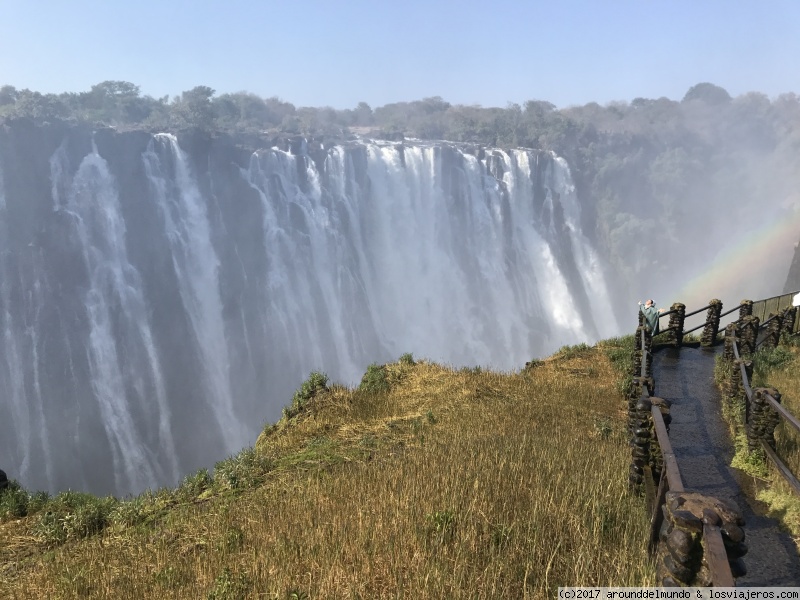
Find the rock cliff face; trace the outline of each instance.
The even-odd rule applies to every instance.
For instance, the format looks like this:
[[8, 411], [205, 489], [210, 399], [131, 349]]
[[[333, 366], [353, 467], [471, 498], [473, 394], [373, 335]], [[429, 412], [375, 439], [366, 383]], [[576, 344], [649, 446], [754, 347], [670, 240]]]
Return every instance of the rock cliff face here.
[[67, 488], [122, 494], [176, 481], [252, 443], [265, 421], [275, 420], [297, 386], [314, 369], [326, 371], [334, 380], [354, 383], [370, 362], [392, 360], [405, 352], [454, 363], [512, 368], [562, 345], [613, 334], [617, 325], [594, 317], [611, 314], [598, 259], [580, 230], [580, 208], [566, 163], [551, 153], [469, 148], [446, 144], [352, 142], [328, 147], [296, 140], [282, 148], [265, 148], [226, 137], [115, 132], [54, 124], [43, 126], [20, 120], [0, 126], [0, 420], [4, 425], [0, 448], [4, 468], [28, 487], [55, 490]]
[[795, 247], [793, 256], [786, 282], [784, 286], [783, 293], [787, 293], [800, 290], [800, 242]]

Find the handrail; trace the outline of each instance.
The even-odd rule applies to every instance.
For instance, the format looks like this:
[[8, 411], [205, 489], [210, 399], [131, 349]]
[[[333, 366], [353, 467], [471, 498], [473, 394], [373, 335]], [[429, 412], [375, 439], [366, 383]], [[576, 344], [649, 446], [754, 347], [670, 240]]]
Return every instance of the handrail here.
[[[764, 439], [759, 439], [760, 444], [766, 455], [770, 460], [789, 485], [791, 485], [797, 494], [800, 495], [800, 482], [772, 448]], [[800, 431], [800, 421], [793, 415], [769, 393], [763, 393], [766, 403], [798, 431]], [[739, 361], [739, 366], [741, 373], [743, 388], [747, 397], [748, 402], [753, 402], [753, 392], [746, 371], [744, 364], [741, 360], [738, 348], [738, 344], [734, 338], [732, 345], [733, 352], [735, 359]]]
[[[686, 491], [677, 458], [672, 447], [663, 413], [664, 401], [656, 398], [650, 401], [653, 388], [653, 380], [648, 368], [653, 349], [648, 347], [649, 338], [646, 327], [642, 327], [637, 345], [636, 361], [641, 357], [638, 372], [639, 401], [635, 402], [635, 395], [630, 396], [628, 405], [633, 461], [630, 480], [632, 485], [644, 487], [650, 514], [650, 529], [648, 548], [651, 554], [657, 550], [664, 518], [674, 518], [664, 505], [668, 491], [681, 494]], [[750, 301], [744, 301], [721, 313], [722, 304], [718, 299], [701, 308], [686, 313], [684, 304], [659, 314], [658, 318], [678, 313], [678, 319], [670, 319], [670, 326], [658, 332], [678, 331], [674, 341], [678, 347], [684, 335], [706, 327], [702, 340], [703, 345], [713, 344], [720, 333], [724, 336], [733, 328], [719, 330], [721, 318], [749, 306]], [[721, 529], [721, 519], [715, 508], [708, 507], [702, 514], [703, 557], [713, 586], [734, 587], [735, 581]], [[767, 404], [800, 432], [800, 420], [790, 413], [778, 400], [759, 387], [757, 399], [747, 373], [750, 363], [743, 360], [735, 332], [729, 350], [737, 360], [741, 378], [741, 386], [747, 399], [747, 419], [750, 423], [750, 412], [753, 401], [759, 403], [753, 410], [761, 414]], [[750, 446], [758, 440], [764, 448], [765, 453], [783, 476], [800, 493], [800, 482], [780, 459], [770, 445], [775, 441], [761, 436], [753, 438], [748, 428], [748, 439]], [[709, 309], [705, 323], [684, 331], [683, 326], [685, 319], [696, 315]], [[792, 307], [781, 307], [783, 303], [780, 299], [776, 304], [778, 313], [760, 323], [760, 329], [787, 312]], [[656, 492], [654, 476], [660, 473]], [[784, 294], [773, 298], [789, 298], [792, 294]], [[759, 308], [767, 310], [766, 299]], [[653, 452], [658, 452], [655, 465]], [[646, 433], [651, 426], [651, 434]], [[732, 557], [741, 555], [735, 552]]]
[[687, 318], [691, 316], [693, 316], [700, 313], [705, 310], [706, 310], [711, 307], [711, 304], [708, 305], [694, 311], [687, 313], [684, 314], [684, 317]]
[[772, 448], [765, 442], [761, 439], [761, 446], [765, 453], [787, 482], [792, 486], [796, 493], [800, 494], [800, 483], [785, 463], [780, 459]]
[[788, 421], [796, 430], [800, 431], [800, 421], [793, 415], [769, 393], [765, 393], [764, 395], [769, 405]]
[[683, 334], [686, 335], [695, 331], [702, 328], [706, 327], [706, 323], [704, 322], [699, 325], [691, 329], [687, 330], [684, 331]]
[[732, 345], [735, 359], [739, 361], [739, 366], [742, 379], [742, 385], [749, 401], [752, 401], [752, 388], [751, 388], [744, 364], [741, 360], [740, 354], [738, 348], [738, 343], [734, 340]]
[[774, 314], [768, 318], [761, 323], [759, 327], [759, 329], [763, 328], [764, 327], [769, 323], [779, 317], [779, 314]]
[[718, 587], [734, 587], [735, 584], [728, 560], [726, 551], [719, 526], [708, 522], [704, 522], [703, 531], [703, 537], [706, 552], [705, 559], [709, 569], [713, 586]]
[[653, 418], [657, 441], [660, 446], [670, 491], [679, 492], [685, 491], [685, 489], [676, 458], [671, 445], [663, 418], [660, 409], [657, 405], [652, 405], [651, 410]]
[[740, 309], [742, 305], [741, 303], [740, 303], [733, 308], [732, 308], [727, 311], [724, 312], [719, 315], [720, 317], [721, 318], [730, 314]]

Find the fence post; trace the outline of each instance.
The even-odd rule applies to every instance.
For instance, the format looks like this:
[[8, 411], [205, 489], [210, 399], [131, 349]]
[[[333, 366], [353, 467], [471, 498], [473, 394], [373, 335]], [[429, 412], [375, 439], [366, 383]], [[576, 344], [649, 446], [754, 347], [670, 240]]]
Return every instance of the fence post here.
[[685, 316], [685, 305], [681, 303], [673, 303], [670, 308], [674, 312], [670, 315], [669, 326], [669, 341], [676, 347], [682, 346]]
[[753, 393], [753, 403], [747, 424], [748, 449], [752, 452], [760, 448], [760, 440], [764, 441], [775, 451], [776, 445], [774, 432], [780, 420], [780, 415], [768, 404], [765, 395], [770, 394], [776, 401], [780, 402], [781, 396], [775, 388], [754, 388]]
[[744, 317], [751, 316], [753, 311], [753, 300], [742, 300], [740, 303], [739, 319], [743, 319]]
[[783, 327], [783, 316], [781, 313], [777, 314], [771, 313], [769, 317], [771, 320], [767, 323], [765, 337], [762, 343], [762, 347], [767, 349], [774, 348], [779, 344], [781, 332]]
[[[664, 468], [664, 458], [661, 447], [656, 438], [655, 431], [652, 431], [653, 443], [651, 444], [650, 461], [651, 472], [655, 483], [660, 482]], [[657, 406], [662, 417], [667, 433], [669, 433], [671, 421], [671, 401], [666, 399], [655, 397], [650, 398], [652, 406]]]
[[746, 571], [740, 558], [746, 554], [747, 548], [744, 542], [743, 517], [737, 509], [720, 499], [691, 492], [677, 492], [671, 491], [666, 494], [666, 501], [662, 509], [664, 517], [659, 537], [662, 543], [659, 547], [656, 566], [657, 581], [664, 587], [692, 586], [707, 587], [714, 585], [710, 575], [709, 563], [711, 559], [704, 534], [709, 526], [718, 528], [723, 541], [726, 558], [733, 576], [740, 576]]
[[712, 299], [709, 303], [709, 305], [706, 322], [701, 338], [701, 345], [706, 347], [713, 346], [716, 342], [716, 338], [719, 331], [720, 315], [722, 311], [723, 303], [718, 299]]
[[751, 315], [742, 318], [739, 330], [740, 343], [739, 347], [741, 356], [751, 356], [756, 350], [756, 346], [759, 327], [759, 318]]
[[735, 360], [735, 355], [733, 349], [734, 344], [738, 342], [738, 329], [736, 323], [731, 323], [726, 326], [725, 333], [724, 342], [723, 359], [728, 362]]
[[743, 388], [740, 365], [743, 363], [743, 359], [734, 359], [730, 364], [730, 371], [728, 379], [726, 383], [725, 394], [727, 398], [728, 406], [735, 407], [741, 401]]
[[796, 320], [797, 312], [797, 307], [793, 306], [785, 310], [783, 320], [781, 333], [790, 334], [794, 332]]
[[651, 463], [651, 453], [650, 449], [652, 433], [651, 400], [642, 394], [633, 404], [633, 409], [630, 414], [631, 426], [631, 442], [632, 460], [629, 475], [629, 486], [638, 494], [642, 494], [645, 474], [643, 469]]

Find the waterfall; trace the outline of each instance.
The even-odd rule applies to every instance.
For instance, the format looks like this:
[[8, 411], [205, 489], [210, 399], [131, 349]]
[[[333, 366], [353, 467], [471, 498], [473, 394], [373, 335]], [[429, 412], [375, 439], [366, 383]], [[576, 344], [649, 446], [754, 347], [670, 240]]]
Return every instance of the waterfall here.
[[223, 451], [228, 454], [240, 449], [244, 440], [244, 434], [235, 412], [229, 376], [230, 365], [218, 276], [219, 261], [212, 243], [206, 205], [187, 164], [186, 157], [172, 134], [158, 134], [148, 147], [143, 157], [146, 172], [170, 245], [172, 262], [179, 281], [179, 290], [184, 309], [190, 320], [193, 339], [188, 347], [196, 350], [201, 356], [207, 399], [215, 419], [215, 424], [207, 423], [208, 427], [215, 425], [225, 432]]
[[[85, 157], [71, 181], [63, 165], [65, 158], [63, 152], [58, 152], [51, 158], [53, 191], [56, 208], [70, 216], [79, 240], [89, 281], [84, 298], [89, 324], [87, 348], [95, 403], [105, 429], [112, 457], [116, 489], [143, 489], [156, 481], [177, 478], [176, 450], [170, 423], [170, 411], [163, 383], [160, 361], [153, 342], [141, 280], [138, 273], [127, 258], [125, 224], [122, 217], [115, 183], [106, 163], [93, 146], [92, 152]], [[157, 443], [153, 447], [146, 432], [154, 424], [158, 432]], [[135, 418], [136, 413], [142, 413], [142, 418]], [[59, 190], [67, 190], [63, 198]]]
[[265, 422], [274, 421], [310, 370], [323, 370], [334, 380], [354, 386], [369, 363], [396, 360], [403, 352], [455, 365], [479, 365], [508, 370], [570, 344], [616, 333], [600, 260], [581, 229], [581, 206], [566, 161], [545, 151], [471, 148], [447, 143], [354, 141], [325, 148], [313, 143], [245, 152], [222, 141], [203, 143], [166, 134], [71, 134], [26, 170], [14, 165], [14, 142], [0, 134], [0, 419], [11, 425], [0, 439], [1, 467], [26, 486], [54, 491], [68, 487], [122, 494], [176, 482], [194, 469], [209, 466], [253, 442]]

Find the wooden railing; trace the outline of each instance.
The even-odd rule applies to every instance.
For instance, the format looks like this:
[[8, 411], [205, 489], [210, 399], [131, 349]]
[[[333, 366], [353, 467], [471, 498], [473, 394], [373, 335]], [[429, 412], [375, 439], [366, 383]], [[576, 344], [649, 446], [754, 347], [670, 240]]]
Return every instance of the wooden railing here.
[[[637, 371], [629, 401], [629, 423], [633, 460], [631, 471], [631, 483], [634, 488], [644, 491], [648, 501], [650, 519], [649, 552], [662, 562], [660, 583], [665, 586], [694, 584], [733, 587], [734, 579], [719, 524], [725, 520], [715, 511], [713, 502], [705, 502], [696, 494], [687, 494], [676, 458], [668, 434], [669, 412], [670, 404], [665, 400], [650, 395], [655, 386], [652, 375], [652, 339], [644, 326], [637, 329], [635, 361]], [[683, 508], [687, 502], [702, 510], [699, 515]], [[696, 540], [687, 553], [687, 538]], [[707, 572], [701, 573], [697, 566], [706, 564]], [[685, 556], [684, 564], [678, 564], [676, 557]], [[702, 531], [702, 541], [691, 534]]]
[[[727, 383], [729, 399], [734, 400], [737, 396], [745, 401], [745, 424], [749, 450], [761, 449], [766, 456], [796, 493], [800, 496], [800, 482], [777, 454], [774, 431], [781, 419], [800, 432], [800, 421], [781, 404], [781, 396], [774, 388], [762, 387], [753, 389], [750, 382], [752, 373], [752, 363], [743, 356], [739, 346], [739, 332], [735, 325], [726, 328], [726, 352], [723, 356], [732, 364], [731, 379]], [[755, 344], [763, 346], [765, 341], [771, 343], [776, 327], [769, 328], [770, 324], [782, 320], [781, 327], [783, 331], [795, 331], [797, 326], [796, 311], [788, 307], [782, 314], [770, 316], [759, 328], [768, 330], [761, 341]]]
[[[655, 384], [652, 371], [653, 339], [646, 328], [640, 310], [634, 357], [634, 373], [629, 402], [629, 427], [632, 447], [631, 486], [647, 497], [650, 517], [649, 551], [661, 561], [659, 569], [662, 585], [689, 585], [734, 586], [734, 572], [741, 574], [739, 559], [746, 551], [741, 515], [734, 509], [718, 499], [687, 491], [668, 434], [670, 419], [670, 402], [654, 396]], [[720, 332], [725, 342], [724, 358], [736, 364], [726, 388], [729, 398], [737, 394], [744, 399], [749, 450], [761, 449], [791, 486], [800, 494], [800, 482], [776, 453], [774, 430], [781, 417], [800, 432], [800, 421], [781, 404], [779, 393], [772, 388], [751, 388], [752, 363], [741, 355], [750, 356], [760, 347], [775, 347], [783, 334], [795, 334], [800, 327], [793, 301], [798, 291], [754, 302], [747, 299], [723, 313], [721, 301], [715, 299], [699, 309], [687, 312], [684, 304], [676, 303], [658, 317], [669, 317], [669, 325], [658, 333], [663, 344], [681, 346], [686, 335], [702, 328], [700, 345], [712, 346], [720, 342]], [[671, 546], [676, 540], [697, 539], [697, 533], [702, 541], [694, 546], [694, 560], [687, 556], [685, 564], [676, 564], [676, 556], [682, 556], [681, 549]], [[707, 310], [705, 322], [685, 330], [685, 320]], [[739, 316], [720, 331], [721, 319], [737, 311]], [[684, 532], [674, 535], [674, 531], [681, 528]], [[705, 563], [705, 571], [696, 567]]]
[[[703, 328], [700, 343], [704, 346], [712, 346], [719, 342], [719, 335], [724, 335], [724, 330], [720, 328], [721, 319], [739, 310], [739, 318], [732, 323], [738, 323], [748, 316], [756, 317], [762, 328], [773, 322], [771, 333], [763, 337], [762, 342], [768, 345], [776, 345], [781, 333], [797, 333], [800, 329], [800, 319], [796, 319], [796, 308], [792, 306], [794, 298], [800, 294], [800, 290], [756, 301], [743, 300], [736, 306], [722, 313], [723, 303], [715, 298], [707, 305], [687, 313], [684, 303], [673, 303], [668, 311], [660, 313], [659, 318], [669, 317], [669, 326], [659, 330], [658, 337], [667, 334], [666, 341], [676, 346], [682, 345], [684, 336]], [[707, 311], [705, 321], [689, 329], [685, 329], [685, 320], [703, 312]], [[639, 324], [643, 326], [643, 314], [639, 312]], [[783, 321], [790, 319], [790, 326]], [[787, 316], [787, 310], [795, 310]]]

